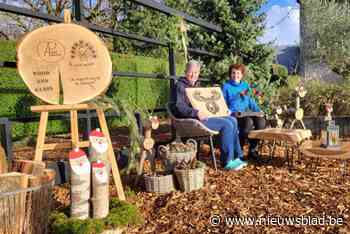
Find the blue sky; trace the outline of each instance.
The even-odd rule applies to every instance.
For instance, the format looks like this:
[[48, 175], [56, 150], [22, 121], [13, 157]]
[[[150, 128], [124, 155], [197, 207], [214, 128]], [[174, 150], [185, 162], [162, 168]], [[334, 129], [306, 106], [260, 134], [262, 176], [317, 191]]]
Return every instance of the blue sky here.
[[259, 12], [265, 12], [267, 17], [266, 16], [265, 26], [266, 30], [264, 36], [258, 40], [265, 43], [269, 42], [273, 42], [274, 45], [293, 45], [299, 43], [299, 4], [296, 3], [296, 0], [268, 0], [266, 4], [263, 6]]

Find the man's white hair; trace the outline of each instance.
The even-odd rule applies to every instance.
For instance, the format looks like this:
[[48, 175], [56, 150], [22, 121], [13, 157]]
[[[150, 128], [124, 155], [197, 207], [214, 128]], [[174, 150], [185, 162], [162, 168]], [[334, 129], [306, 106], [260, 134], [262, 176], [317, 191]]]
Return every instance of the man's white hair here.
[[199, 61], [195, 60], [191, 60], [186, 64], [186, 68], [185, 73], [187, 73], [191, 66], [199, 66], [200, 68], [201, 65]]

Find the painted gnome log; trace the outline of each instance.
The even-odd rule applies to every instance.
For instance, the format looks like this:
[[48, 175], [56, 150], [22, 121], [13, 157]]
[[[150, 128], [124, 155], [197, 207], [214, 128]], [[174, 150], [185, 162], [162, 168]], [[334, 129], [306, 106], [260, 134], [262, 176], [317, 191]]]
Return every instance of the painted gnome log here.
[[90, 178], [91, 180], [90, 171], [91, 173], [90, 163], [84, 151], [77, 148], [69, 152], [69, 163], [71, 171], [71, 217], [81, 219], [85, 219], [89, 217], [89, 209], [90, 187]]
[[107, 216], [109, 212], [109, 178], [108, 167], [102, 161], [92, 162], [92, 199], [91, 197], [92, 205], [92, 217], [95, 218], [103, 218]]
[[90, 162], [102, 161], [107, 168], [107, 172], [109, 173], [110, 165], [108, 159], [108, 147], [109, 147], [107, 139], [104, 135], [100, 130], [101, 129], [97, 129], [89, 133], [90, 148], [89, 146], [89, 158]]

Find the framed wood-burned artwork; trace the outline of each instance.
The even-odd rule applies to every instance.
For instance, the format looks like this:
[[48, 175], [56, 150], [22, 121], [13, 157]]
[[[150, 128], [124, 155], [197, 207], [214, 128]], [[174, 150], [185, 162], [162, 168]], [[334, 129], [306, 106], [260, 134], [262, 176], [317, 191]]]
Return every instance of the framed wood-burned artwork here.
[[218, 117], [227, 116], [229, 115], [229, 111], [225, 101], [220, 87], [211, 87], [209, 88], [186, 88], [186, 94], [193, 108], [197, 109], [204, 113], [205, 114], [210, 117]]

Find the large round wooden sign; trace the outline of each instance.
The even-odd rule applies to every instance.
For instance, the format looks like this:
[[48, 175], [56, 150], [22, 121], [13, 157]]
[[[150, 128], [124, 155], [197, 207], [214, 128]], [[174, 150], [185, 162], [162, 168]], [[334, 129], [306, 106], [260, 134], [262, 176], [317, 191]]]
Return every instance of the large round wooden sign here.
[[91, 31], [81, 26], [73, 24], [57, 24], [37, 29], [25, 36], [19, 44], [17, 49], [18, 71], [26, 84], [34, 95], [47, 102], [53, 104], [77, 104], [91, 99], [103, 93], [108, 87], [112, 78], [112, 64], [110, 56], [107, 49], [102, 41]]

